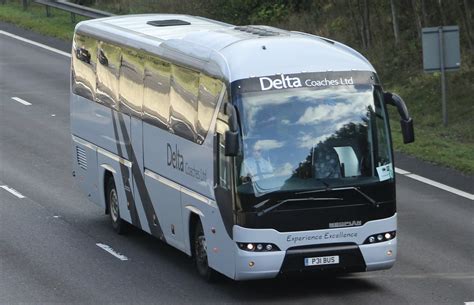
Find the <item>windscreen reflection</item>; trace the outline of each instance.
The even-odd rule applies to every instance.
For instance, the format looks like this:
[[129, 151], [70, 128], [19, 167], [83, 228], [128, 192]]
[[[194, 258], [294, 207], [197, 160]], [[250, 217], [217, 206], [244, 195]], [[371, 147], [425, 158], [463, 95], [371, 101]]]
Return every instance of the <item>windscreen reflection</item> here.
[[377, 168], [388, 164], [392, 172], [389, 142], [385, 113], [382, 107], [379, 89], [371, 85], [352, 85], [354, 86], [334, 87], [317, 90], [306, 88], [244, 93], [235, 98], [241, 117], [243, 137], [243, 156], [237, 160], [238, 183], [239, 191], [254, 192], [258, 195], [280, 190], [299, 190], [314, 189], [332, 186], [350, 185], [380, 181]]

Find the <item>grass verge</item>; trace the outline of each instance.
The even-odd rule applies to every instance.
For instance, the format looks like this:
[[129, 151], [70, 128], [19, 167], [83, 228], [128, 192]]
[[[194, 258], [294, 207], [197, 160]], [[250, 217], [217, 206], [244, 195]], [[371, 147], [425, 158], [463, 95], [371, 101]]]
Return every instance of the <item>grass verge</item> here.
[[[443, 127], [441, 115], [440, 88], [439, 74], [425, 74], [421, 71], [409, 72], [394, 68], [391, 74], [397, 76], [385, 83], [385, 89], [400, 94], [406, 101], [411, 114], [414, 119], [416, 138], [415, 143], [404, 145], [402, 141], [397, 112], [392, 108], [391, 112], [393, 141], [395, 150], [408, 154], [429, 162], [456, 169], [467, 174], [474, 174], [474, 59], [464, 56], [462, 64], [462, 68], [459, 72], [448, 73], [448, 103], [449, 123], [448, 127]], [[7, 1], [5, 5], [0, 5], [0, 21], [8, 22], [33, 31], [65, 40], [71, 40], [75, 24], [71, 23], [70, 14], [59, 10], [52, 9], [53, 17], [45, 18], [45, 10], [43, 6], [31, 3], [27, 11], [23, 11], [19, 1]], [[84, 20], [77, 16], [77, 21]]]
[[[51, 9], [52, 17], [46, 18], [45, 6], [30, 2], [27, 10], [24, 11], [20, 1], [7, 1], [4, 5], [0, 4], [0, 21], [12, 23], [18, 26], [41, 34], [58, 38], [65, 40], [72, 40], [75, 23], [71, 23], [71, 17], [69, 13], [59, 10]], [[78, 22], [84, 19], [80, 16], [76, 16], [76, 21]]]

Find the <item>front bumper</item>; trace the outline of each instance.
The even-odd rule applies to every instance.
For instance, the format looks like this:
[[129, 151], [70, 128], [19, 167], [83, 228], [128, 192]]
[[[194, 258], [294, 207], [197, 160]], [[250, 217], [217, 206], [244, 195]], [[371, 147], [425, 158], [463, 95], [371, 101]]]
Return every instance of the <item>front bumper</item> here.
[[[364, 240], [371, 235], [386, 231], [396, 231], [396, 215], [389, 218], [366, 223], [364, 226], [341, 229], [334, 229], [287, 233], [282, 233], [272, 230], [245, 229], [245, 231], [238, 232], [239, 228], [234, 228], [234, 236], [237, 242], [271, 242], [277, 245], [282, 251], [260, 252], [251, 252], [239, 249], [237, 245], [235, 280], [246, 280], [268, 278], [273, 278], [283, 273], [329, 271], [346, 272], [369, 271], [388, 269], [394, 265], [397, 255], [397, 238], [388, 241], [371, 244], [363, 244]], [[331, 256], [338, 255], [340, 260], [339, 264], [308, 267], [304, 266], [304, 258], [324, 256]], [[324, 242], [324, 238], [318, 240], [317, 236], [336, 236], [335, 234], [341, 237], [331, 242]], [[291, 237], [312, 236], [316, 238], [298, 239], [297, 244]]]

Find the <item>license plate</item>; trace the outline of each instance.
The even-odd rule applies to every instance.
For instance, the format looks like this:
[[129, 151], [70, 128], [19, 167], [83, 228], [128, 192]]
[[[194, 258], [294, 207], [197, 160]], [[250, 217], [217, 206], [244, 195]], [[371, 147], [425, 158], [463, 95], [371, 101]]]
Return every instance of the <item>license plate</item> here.
[[324, 265], [339, 264], [339, 256], [325, 256], [321, 257], [315, 257], [305, 258], [305, 261], [304, 259], [305, 266], [309, 266]]

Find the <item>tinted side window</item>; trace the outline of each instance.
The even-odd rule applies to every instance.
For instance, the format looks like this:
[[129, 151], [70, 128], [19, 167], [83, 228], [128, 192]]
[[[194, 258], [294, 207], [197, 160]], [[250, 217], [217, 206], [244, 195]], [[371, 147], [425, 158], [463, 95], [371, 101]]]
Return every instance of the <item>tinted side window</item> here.
[[143, 86], [144, 72], [144, 61], [143, 63], [144, 56], [140, 54], [136, 51], [124, 48], [122, 51], [122, 58], [120, 72], [119, 88], [120, 96], [120, 110], [125, 113], [128, 113], [137, 117], [141, 117], [143, 98], [143, 94], [144, 90]]
[[89, 37], [76, 33], [74, 37], [73, 43], [72, 66], [72, 92], [91, 100], [94, 100], [96, 85], [96, 74], [97, 52], [97, 41]]
[[170, 64], [155, 57], [147, 56], [145, 62], [144, 94], [144, 100], [143, 111], [144, 113], [143, 120], [154, 125], [167, 130], [169, 129], [170, 105], [170, 78], [171, 68]]
[[211, 122], [222, 88], [222, 82], [216, 79], [209, 77], [205, 75], [201, 75], [200, 79], [199, 92], [198, 108], [197, 119], [197, 131], [199, 139], [204, 140], [206, 136], [210, 126]]
[[97, 101], [115, 109], [118, 109], [119, 79], [119, 75], [121, 59], [121, 51], [119, 47], [104, 42], [100, 42], [98, 52], [97, 77], [97, 88], [96, 95]]
[[199, 73], [193, 71], [188, 69], [172, 65], [171, 70], [172, 74], [171, 79], [171, 84], [170, 99], [171, 103], [170, 120], [170, 127], [173, 133], [192, 141], [201, 144], [202, 140], [198, 139], [195, 125], [197, 118], [197, 105], [199, 86]]

